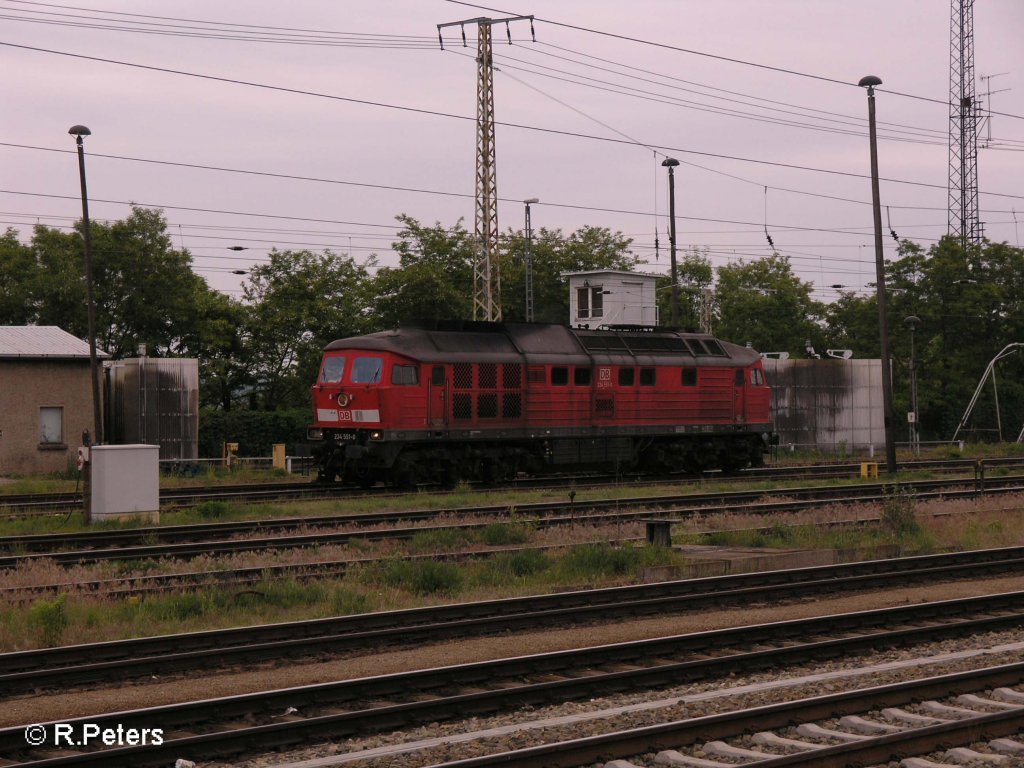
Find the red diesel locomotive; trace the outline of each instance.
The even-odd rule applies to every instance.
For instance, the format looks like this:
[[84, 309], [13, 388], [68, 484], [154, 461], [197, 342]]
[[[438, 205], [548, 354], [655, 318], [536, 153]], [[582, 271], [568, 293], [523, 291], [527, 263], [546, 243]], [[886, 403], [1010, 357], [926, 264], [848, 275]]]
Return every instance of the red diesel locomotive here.
[[559, 325], [469, 322], [436, 329], [406, 328], [335, 341], [326, 346], [317, 382], [312, 388], [314, 422], [308, 430], [321, 481], [341, 480], [368, 486], [380, 480], [403, 488], [430, 481], [452, 486], [462, 478], [493, 481], [523, 472], [529, 474], [590, 468], [648, 472], [730, 470], [760, 463], [771, 439], [770, 390], [757, 352], [701, 334], [650, 328], [575, 329]]

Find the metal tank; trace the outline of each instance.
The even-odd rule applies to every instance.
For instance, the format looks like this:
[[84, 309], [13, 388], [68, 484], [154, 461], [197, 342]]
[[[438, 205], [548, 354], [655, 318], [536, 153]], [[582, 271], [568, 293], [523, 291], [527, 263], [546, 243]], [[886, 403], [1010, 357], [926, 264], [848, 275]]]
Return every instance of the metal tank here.
[[198, 458], [199, 402], [199, 379], [198, 360], [187, 358], [139, 358], [105, 362], [107, 406], [107, 441], [112, 444], [138, 444], [159, 445], [159, 460], [193, 461]]

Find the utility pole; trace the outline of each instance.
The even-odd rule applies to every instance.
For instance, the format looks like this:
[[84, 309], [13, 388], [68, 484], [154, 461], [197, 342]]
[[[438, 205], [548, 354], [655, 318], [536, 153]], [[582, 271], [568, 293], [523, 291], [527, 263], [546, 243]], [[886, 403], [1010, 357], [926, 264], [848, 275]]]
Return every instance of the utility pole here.
[[534, 301], [532, 255], [532, 236], [531, 205], [539, 202], [539, 198], [524, 199], [525, 209], [525, 242], [524, 265], [525, 300], [525, 322], [534, 322]]
[[951, 0], [950, 65], [949, 179], [948, 184], [949, 209], [948, 214], [948, 234], [958, 239], [963, 246], [978, 245], [981, 238], [979, 219], [978, 194], [977, 143], [978, 116], [974, 82], [973, 0]]
[[477, 121], [475, 241], [473, 311], [473, 320], [500, 321], [502, 316], [501, 303], [500, 265], [498, 249], [498, 237], [494, 108], [492, 44], [492, 27], [496, 24], [505, 24], [509, 44], [511, 44], [510, 22], [529, 19], [533, 38], [533, 16], [516, 16], [497, 19], [480, 17], [437, 25], [439, 41], [443, 51], [442, 28], [457, 26], [461, 27], [463, 44], [466, 48], [465, 24], [476, 24], [478, 32], [477, 47]]

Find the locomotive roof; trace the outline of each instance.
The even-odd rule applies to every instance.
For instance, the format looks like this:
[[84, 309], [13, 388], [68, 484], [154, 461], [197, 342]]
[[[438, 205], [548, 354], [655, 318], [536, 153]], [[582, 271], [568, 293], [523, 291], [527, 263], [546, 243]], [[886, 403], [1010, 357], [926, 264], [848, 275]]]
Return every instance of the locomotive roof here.
[[554, 324], [465, 322], [433, 328], [409, 327], [332, 341], [325, 350], [357, 349], [390, 352], [425, 362], [502, 362], [514, 358], [533, 364], [564, 364], [589, 365], [594, 363], [656, 365], [661, 364], [679, 364], [679, 357], [700, 361], [701, 366], [748, 366], [758, 359], [758, 352], [716, 339], [713, 335], [654, 329], [586, 330]]

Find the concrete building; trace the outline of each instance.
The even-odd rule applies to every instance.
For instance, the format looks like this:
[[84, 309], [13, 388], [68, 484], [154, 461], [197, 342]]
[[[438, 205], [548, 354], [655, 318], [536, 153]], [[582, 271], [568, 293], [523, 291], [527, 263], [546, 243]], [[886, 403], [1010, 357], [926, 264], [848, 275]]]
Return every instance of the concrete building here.
[[[63, 471], [74, 466], [83, 431], [93, 431], [93, 412], [88, 343], [54, 326], [0, 326], [0, 475], [41, 473]], [[107, 357], [106, 353], [98, 351], [100, 357]]]

